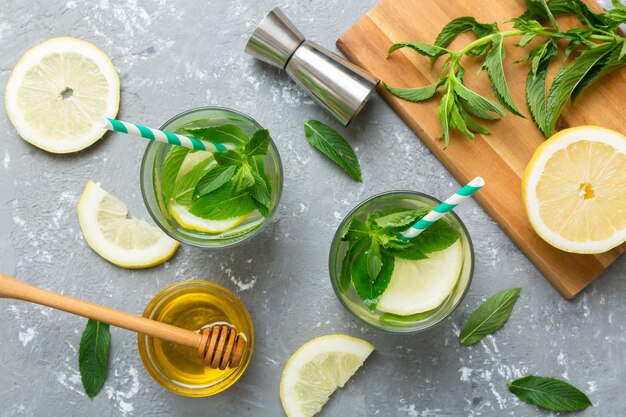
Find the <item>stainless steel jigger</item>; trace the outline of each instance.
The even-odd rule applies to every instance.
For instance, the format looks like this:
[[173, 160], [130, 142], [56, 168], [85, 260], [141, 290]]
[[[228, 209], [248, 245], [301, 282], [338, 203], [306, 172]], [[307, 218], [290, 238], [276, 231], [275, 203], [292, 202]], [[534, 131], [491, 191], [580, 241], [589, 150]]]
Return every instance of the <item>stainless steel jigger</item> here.
[[301, 33], [278, 8], [274, 8], [261, 22], [251, 36], [245, 49], [247, 53], [263, 61], [286, 71], [293, 80], [311, 94], [313, 98], [336, 118], [343, 126], [347, 126], [354, 117], [364, 106], [379, 82], [374, 76], [314, 42], [306, 40]]

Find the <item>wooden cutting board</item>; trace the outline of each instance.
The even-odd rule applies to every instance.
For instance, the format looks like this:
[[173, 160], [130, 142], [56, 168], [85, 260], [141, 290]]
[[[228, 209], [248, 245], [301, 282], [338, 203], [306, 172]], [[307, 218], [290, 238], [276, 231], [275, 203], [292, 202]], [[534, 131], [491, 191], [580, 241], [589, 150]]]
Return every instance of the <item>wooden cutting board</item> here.
[[[509, 114], [501, 120], [488, 123], [489, 136], [477, 135], [473, 142], [455, 133], [448, 149], [442, 150], [443, 142], [434, 140], [441, 131], [437, 115], [438, 98], [422, 103], [413, 103], [398, 99], [379, 86], [379, 92], [390, 105], [462, 184], [480, 174], [486, 181], [486, 186], [475, 195], [476, 199], [564, 297], [571, 298], [585, 287], [626, 249], [626, 243], [606, 253], [597, 255], [582, 255], [566, 253], [550, 246], [535, 233], [527, 219], [521, 197], [521, 176], [534, 151], [545, 139], [529, 117], [525, 119]], [[461, 0], [383, 0], [338, 40], [337, 46], [351, 61], [363, 67], [388, 84], [397, 87], [415, 87], [429, 85], [437, 79], [442, 60], [431, 70], [427, 59], [406, 48], [394, 53], [390, 59], [386, 59], [386, 51], [394, 43], [408, 41], [432, 43], [443, 26], [453, 19], [462, 16], [473, 16], [480, 22], [497, 22], [501, 28], [509, 28], [505, 21], [524, 12], [524, 0], [473, 1]], [[595, 124], [626, 133], [626, 104], [624, 97], [626, 82], [626, 69], [620, 69], [610, 74], [579, 97], [574, 108], [567, 105], [557, 125], [557, 129], [586, 124]], [[505, 69], [514, 100], [522, 112], [528, 115], [525, 104], [525, 80], [528, 69], [527, 63], [512, 64], [525, 54], [521, 49], [513, 47], [514, 39], [508, 39]], [[466, 80], [470, 87], [493, 99], [487, 74], [475, 75], [479, 67], [478, 60], [466, 58]], [[450, 46], [455, 49], [473, 39], [471, 34], [464, 34]], [[558, 23], [565, 25], [573, 24], [573, 20], [565, 18]], [[598, 5], [589, 3], [595, 10], [601, 10]], [[563, 62], [558, 56], [554, 61]]]

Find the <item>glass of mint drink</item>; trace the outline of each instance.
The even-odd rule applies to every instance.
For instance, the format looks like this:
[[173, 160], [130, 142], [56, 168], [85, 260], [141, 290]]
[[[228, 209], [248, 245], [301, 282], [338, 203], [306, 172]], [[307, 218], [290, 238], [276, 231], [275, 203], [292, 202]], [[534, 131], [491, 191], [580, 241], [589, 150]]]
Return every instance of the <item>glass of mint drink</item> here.
[[145, 204], [150, 214], [160, 228], [173, 238], [183, 243], [206, 248], [218, 248], [231, 246], [242, 242], [259, 233], [272, 219], [277, 220], [276, 213], [282, 190], [283, 174], [279, 153], [267, 130], [250, 117], [231, 109], [215, 107], [205, 107], [186, 111], [167, 121], [160, 129], [208, 141], [223, 143], [230, 151], [216, 153], [189, 149], [154, 141], [148, 145], [143, 157], [141, 169], [141, 188]]
[[474, 255], [473, 248], [468, 232], [455, 212], [450, 212], [412, 240], [406, 241], [398, 236], [441, 202], [423, 193], [408, 191], [391, 191], [374, 196], [361, 203], [346, 216], [336, 232], [330, 249], [329, 268], [332, 285], [337, 296], [346, 309], [359, 319], [376, 328], [397, 333], [420, 332], [432, 327], [446, 318], [455, 310], [467, 292], [473, 275]]

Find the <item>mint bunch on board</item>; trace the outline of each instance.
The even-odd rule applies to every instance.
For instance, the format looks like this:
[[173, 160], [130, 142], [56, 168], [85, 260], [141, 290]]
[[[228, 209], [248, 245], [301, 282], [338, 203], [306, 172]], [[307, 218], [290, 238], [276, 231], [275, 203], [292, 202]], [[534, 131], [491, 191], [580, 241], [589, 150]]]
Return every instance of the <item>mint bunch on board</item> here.
[[387, 288], [394, 269], [394, 258], [413, 260], [426, 259], [428, 253], [442, 250], [450, 246], [460, 237], [460, 233], [442, 220], [437, 221], [418, 236], [408, 241], [401, 239], [399, 235], [426, 214], [428, 210], [395, 206], [391, 206], [375, 210], [366, 216], [365, 222], [354, 218], [345, 229], [342, 238], [348, 244], [342, 263], [340, 278], [340, 288], [345, 292], [352, 282], [358, 295], [370, 310], [374, 311], [381, 296]]
[[[619, 25], [626, 22], [626, 7], [617, 0], [612, 0], [614, 9], [604, 13], [595, 13], [581, 0], [525, 0], [527, 11], [519, 17], [511, 18], [515, 29], [503, 31], [494, 23], [480, 23], [472, 17], [461, 17], [453, 20], [444, 27], [432, 45], [419, 42], [409, 42], [397, 43], [390, 47], [388, 55], [401, 48], [409, 48], [422, 55], [429, 57], [432, 65], [440, 56], [447, 56], [438, 80], [431, 85], [414, 88], [399, 88], [385, 85], [386, 89], [396, 96], [409, 101], [417, 102], [429, 100], [439, 91], [441, 96], [438, 115], [442, 128], [439, 138], [444, 138], [446, 148], [449, 144], [452, 129], [471, 139], [475, 133], [490, 134], [477, 120], [493, 120], [505, 115], [504, 109], [524, 118], [512, 98], [503, 66], [506, 55], [503, 40], [508, 37], [519, 37], [521, 41], [515, 46], [524, 48], [534, 41], [526, 57], [518, 62], [528, 62], [528, 73], [526, 85], [526, 102], [532, 118], [545, 137], [550, 137], [554, 133], [556, 123], [568, 100], [573, 104], [583, 91], [606, 74], [626, 64], [626, 38], [619, 32]], [[467, 87], [464, 81], [466, 74], [462, 61], [463, 56], [477, 57], [483, 60], [482, 70], [486, 70], [497, 102], [483, 96]], [[550, 86], [547, 85], [548, 66], [562, 47], [569, 60], [561, 66]], [[455, 38], [466, 32], [472, 33], [478, 38], [456, 52], [447, 48]], [[561, 31], [554, 17], [561, 15], [574, 15], [581, 26]]]
[[271, 184], [265, 172], [264, 163], [269, 146], [270, 138], [269, 131], [264, 129], [257, 130], [250, 139], [244, 130], [234, 125], [225, 125], [221, 126], [185, 129], [186, 132], [202, 140], [234, 144], [237, 148], [208, 156], [179, 178], [179, 172], [184, 161], [191, 153], [198, 152], [186, 148], [173, 146], [165, 157], [162, 167], [162, 187], [166, 203], [171, 201], [190, 207], [189, 211], [197, 217], [213, 220], [223, 220], [248, 214], [256, 209], [266, 218], [269, 214], [271, 203]]

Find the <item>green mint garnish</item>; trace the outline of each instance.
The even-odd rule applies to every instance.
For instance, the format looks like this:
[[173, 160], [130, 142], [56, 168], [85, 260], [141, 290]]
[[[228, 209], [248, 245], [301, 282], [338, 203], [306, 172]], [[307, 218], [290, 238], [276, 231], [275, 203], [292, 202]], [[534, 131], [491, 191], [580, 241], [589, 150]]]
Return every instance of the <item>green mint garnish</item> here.
[[232, 183], [229, 183], [210, 193], [201, 197], [194, 201], [189, 211], [194, 215], [202, 218], [214, 220], [223, 220], [241, 216], [248, 214], [253, 211], [256, 207], [251, 196], [246, 192], [238, 194], [234, 192]]
[[[488, 134], [488, 130], [475, 119], [493, 119], [504, 116], [503, 107], [517, 115], [523, 117], [512, 98], [504, 70], [505, 52], [504, 39], [508, 37], [520, 37], [517, 47], [525, 48], [534, 40], [532, 48], [525, 57], [517, 62], [528, 62], [528, 73], [526, 85], [526, 102], [533, 120], [544, 136], [549, 137], [554, 133], [556, 122], [569, 99], [573, 104], [577, 97], [591, 85], [609, 72], [626, 64], [626, 39], [619, 30], [620, 24], [626, 23], [626, 7], [617, 0], [613, 0], [613, 9], [603, 13], [595, 13], [581, 0], [525, 0], [527, 12], [510, 20], [515, 24], [513, 29], [502, 31], [496, 23], [479, 23], [472, 17], [460, 17], [449, 22], [441, 31], [433, 44], [417, 42], [404, 42], [391, 45], [388, 54], [402, 48], [408, 48], [419, 54], [430, 58], [431, 66], [440, 56], [447, 56], [437, 81], [429, 85], [416, 88], [400, 88], [384, 85], [387, 90], [401, 99], [418, 102], [431, 99], [439, 91], [441, 96], [438, 115], [442, 128], [441, 135], [447, 148], [453, 129], [472, 139], [475, 133]], [[467, 56], [483, 59], [482, 69], [486, 70], [495, 96], [499, 104], [480, 95], [466, 87], [464, 79], [466, 72], [462, 59]], [[562, 64], [551, 85], [547, 85], [548, 66], [563, 45], [566, 58], [572, 53], [574, 58]], [[471, 32], [478, 38], [456, 51], [447, 49], [454, 39], [467, 32]], [[572, 15], [579, 20], [577, 27], [562, 30], [554, 17], [559, 15]]]
[[241, 128], [233, 125], [225, 125], [208, 128], [189, 128], [184, 131], [200, 139], [224, 143], [235, 144], [236, 148], [221, 152], [213, 153], [213, 157], [199, 163], [183, 176], [179, 177], [179, 173], [182, 163], [190, 151], [181, 147], [172, 147], [166, 156], [162, 168], [162, 183], [166, 202], [172, 200], [182, 205], [190, 206], [190, 212], [198, 217], [214, 220], [221, 220], [245, 215], [256, 209], [265, 217], [269, 216], [271, 205], [271, 185], [264, 169], [264, 158], [268, 151], [270, 140], [269, 132], [263, 129], [256, 131], [250, 140]]
[[94, 398], [102, 388], [108, 375], [108, 361], [111, 336], [109, 330], [109, 325], [93, 320], [88, 320], [87, 324], [82, 335], [79, 348], [79, 369], [83, 386], [86, 393], [90, 399]]
[[531, 375], [507, 383], [509, 390], [521, 400], [538, 406], [546, 409], [558, 412], [569, 412], [582, 410], [592, 405], [590, 399], [580, 390], [566, 382], [558, 379]]
[[172, 198], [178, 203], [182, 205], [188, 205], [192, 203], [194, 191], [198, 182], [206, 173], [209, 166], [213, 162], [213, 158], [207, 158], [196, 165], [188, 172], [186, 173], [175, 182]]
[[345, 291], [353, 284], [357, 293], [367, 307], [373, 311], [386, 288], [393, 272], [395, 257], [404, 259], [415, 260], [426, 259], [428, 253], [442, 250], [453, 244], [460, 237], [460, 233], [442, 220], [436, 222], [417, 237], [408, 241], [401, 239], [399, 235], [429, 211], [425, 209], [412, 209], [405, 207], [384, 207], [375, 211], [367, 216], [366, 220], [352, 219], [350, 223], [345, 229], [342, 238], [348, 245], [342, 263], [342, 267], [340, 275], [340, 288]]
[[213, 127], [207, 127], [185, 128], [185, 132], [198, 139], [211, 142], [226, 143], [230, 143], [236, 146], [242, 145], [248, 142], [248, 136], [243, 129], [234, 125], [229, 124]]
[[519, 296], [521, 288], [514, 288], [503, 291], [492, 296], [482, 304], [470, 315], [465, 326], [459, 336], [460, 343], [464, 345], [471, 345], [479, 341], [486, 336], [493, 333], [502, 327], [508, 319]]
[[177, 176], [184, 159], [191, 150], [180, 146], [171, 146], [163, 161], [161, 169], [161, 183], [165, 201], [169, 201], [173, 193]]
[[305, 135], [310, 144], [334, 162], [356, 181], [362, 181], [360, 165], [356, 155], [348, 142], [336, 131], [330, 127], [316, 120], [310, 120], [304, 123]]

